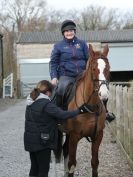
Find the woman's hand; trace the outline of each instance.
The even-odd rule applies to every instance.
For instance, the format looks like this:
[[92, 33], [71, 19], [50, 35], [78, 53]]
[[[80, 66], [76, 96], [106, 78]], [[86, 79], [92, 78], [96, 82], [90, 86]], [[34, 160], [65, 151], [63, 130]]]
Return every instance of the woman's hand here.
[[57, 78], [53, 78], [51, 81], [52, 85], [57, 86], [58, 82], [58, 79]]
[[79, 107], [80, 114], [87, 113], [94, 113], [94, 108], [92, 106], [85, 103]]

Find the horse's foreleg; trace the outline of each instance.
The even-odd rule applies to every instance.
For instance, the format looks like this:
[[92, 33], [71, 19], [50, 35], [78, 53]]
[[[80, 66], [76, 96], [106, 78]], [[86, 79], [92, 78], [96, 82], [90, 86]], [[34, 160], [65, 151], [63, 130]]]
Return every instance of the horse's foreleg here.
[[69, 157], [68, 166], [69, 174], [68, 172], [68, 177], [73, 177], [74, 176], [74, 172], [76, 165], [76, 156], [77, 144], [79, 140], [79, 137], [78, 136], [74, 134], [70, 134], [69, 141]]
[[98, 155], [99, 147], [101, 143], [103, 136], [103, 131], [104, 130], [100, 131], [95, 141], [93, 142], [92, 143], [92, 148], [91, 146], [92, 154], [91, 164], [92, 168], [92, 177], [98, 177], [98, 168], [99, 162]]
[[69, 135], [66, 135], [66, 137], [65, 141], [63, 145], [63, 149], [64, 163], [64, 177], [67, 177], [68, 175], [68, 170], [69, 172], [68, 167], [68, 160], [69, 146]]

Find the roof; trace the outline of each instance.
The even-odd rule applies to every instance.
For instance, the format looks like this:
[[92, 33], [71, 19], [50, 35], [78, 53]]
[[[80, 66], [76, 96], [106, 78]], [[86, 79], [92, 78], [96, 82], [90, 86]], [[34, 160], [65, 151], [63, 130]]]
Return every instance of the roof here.
[[[77, 32], [76, 36], [83, 40], [90, 42], [103, 42], [101, 43], [108, 42], [133, 42], [133, 29], [127, 29], [125, 30], [108, 30], [84, 31], [77, 31]], [[56, 31], [50, 32], [51, 31], [48, 31], [44, 32], [24, 32], [20, 33], [19, 37], [18, 38], [17, 43], [37, 43], [46, 43], [44, 44], [50, 43], [54, 43], [61, 40], [62, 39], [62, 35], [60, 31]]]

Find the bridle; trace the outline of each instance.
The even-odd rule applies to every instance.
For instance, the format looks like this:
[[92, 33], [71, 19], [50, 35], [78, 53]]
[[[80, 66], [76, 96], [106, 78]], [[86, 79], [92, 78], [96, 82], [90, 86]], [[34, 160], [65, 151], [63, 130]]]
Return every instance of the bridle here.
[[[104, 79], [106, 80], [96, 79], [95, 79], [93, 75], [92, 78], [94, 85], [94, 92], [97, 92], [98, 93], [100, 88], [102, 85], [106, 85], [106, 86], [109, 90], [109, 80]], [[105, 60], [108, 61], [108, 58], [103, 56], [102, 54], [98, 59], [97, 57], [97, 61], [99, 59], [103, 59], [105, 62]], [[100, 85], [95, 84], [98, 82], [101, 82]]]
[[[107, 80], [101, 80], [95, 79], [94, 81], [93, 79], [94, 87], [94, 91], [98, 93], [100, 88], [102, 85], [106, 85], [106, 86], [109, 90], [109, 81]], [[96, 82], [101, 82], [100, 85], [96, 85]]]
[[[95, 104], [91, 105], [90, 106], [89, 102], [94, 94], [95, 97], [95, 95], [98, 96], [100, 88], [102, 85], [106, 85], [107, 88], [109, 88], [109, 82], [106, 78], [105, 80], [97, 79], [93, 73], [93, 71], [92, 71], [94, 68], [93, 69], [91, 64], [89, 64], [87, 69], [89, 69], [90, 66], [91, 68], [90, 67], [91, 71], [91, 77], [93, 84], [93, 90], [87, 101], [85, 101], [85, 95], [84, 91], [85, 85], [86, 84], [84, 79], [84, 82], [82, 91], [82, 95], [83, 97], [84, 103], [88, 104], [89, 107], [93, 109], [91, 109], [87, 112], [93, 114], [94, 114], [95, 118], [95, 122], [96, 122], [94, 127], [94, 131], [91, 137], [86, 137], [86, 139], [90, 142], [95, 142], [97, 134], [98, 118], [102, 112], [103, 110], [103, 104], [102, 100], [96, 99], [97, 101]], [[102, 56], [99, 58], [97, 58], [97, 60], [100, 59], [107, 60], [108, 63], [108, 59]], [[76, 94], [75, 96], [75, 102], [77, 106], [76, 98]], [[100, 85], [99, 83], [100, 81]]]
[[[84, 83], [82, 96], [83, 96], [84, 103], [88, 104], [92, 96], [95, 95], [97, 96], [100, 88], [102, 85], [106, 85], [106, 86], [109, 90], [109, 81], [105, 79], [106, 80], [96, 79], [95, 79], [94, 75], [92, 75], [92, 79], [94, 87], [92, 94], [91, 94], [87, 100], [86, 102], [85, 99], [85, 95], [84, 97], [85, 93], [84, 95], [85, 81]], [[108, 62], [108, 59], [106, 57], [102, 56], [98, 58], [97, 57], [97, 61], [99, 59], [107, 60]], [[78, 108], [78, 105], [76, 99], [76, 95], [75, 98], [75, 102]], [[100, 85], [96, 83], [100, 82]], [[90, 67], [92, 66], [87, 66]], [[98, 102], [97, 105], [99, 104]]]

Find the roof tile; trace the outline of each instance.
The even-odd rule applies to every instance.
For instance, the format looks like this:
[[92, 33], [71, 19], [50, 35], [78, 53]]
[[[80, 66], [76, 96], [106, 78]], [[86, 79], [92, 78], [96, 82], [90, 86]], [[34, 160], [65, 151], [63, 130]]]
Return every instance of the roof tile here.
[[[124, 30], [103, 30], [97, 31], [99, 30], [93, 31], [77, 31], [77, 37], [88, 42], [133, 42], [133, 29], [128, 29]], [[54, 43], [61, 40], [62, 38], [62, 33], [61, 35], [60, 31], [56, 31], [50, 32], [51, 31], [47, 31], [45, 32], [22, 32], [19, 37], [17, 43]]]

